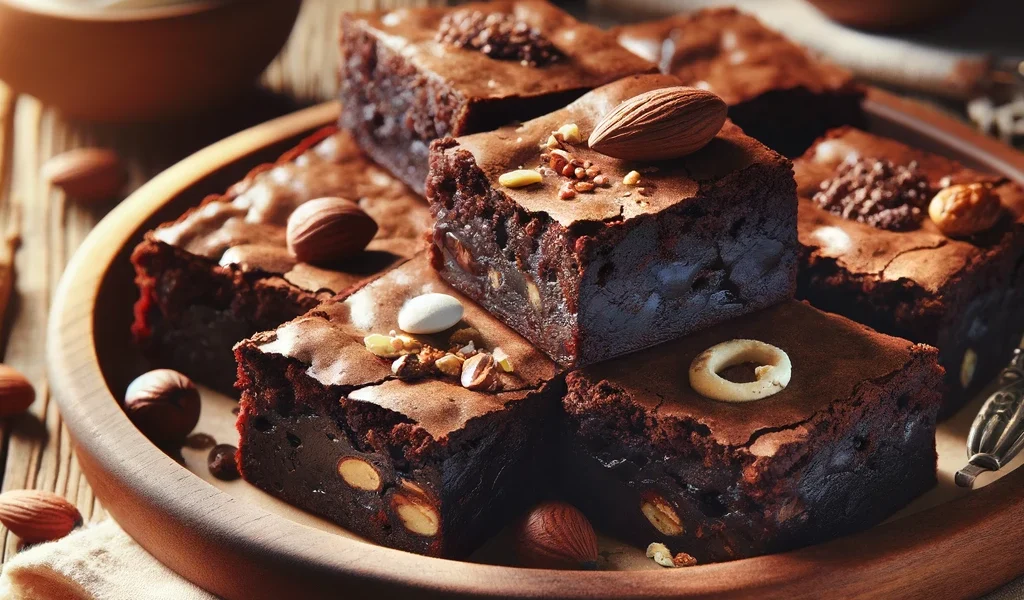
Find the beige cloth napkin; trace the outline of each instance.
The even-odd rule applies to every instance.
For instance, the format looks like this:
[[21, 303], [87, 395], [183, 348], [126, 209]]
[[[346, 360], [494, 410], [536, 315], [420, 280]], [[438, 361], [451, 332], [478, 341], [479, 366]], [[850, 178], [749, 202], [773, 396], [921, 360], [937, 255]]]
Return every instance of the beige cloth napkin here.
[[140, 546], [111, 519], [77, 531], [60, 540], [36, 546], [20, 553], [6, 563], [0, 576], [0, 599], [7, 600], [216, 600], [214, 596], [182, 578], [162, 564]]

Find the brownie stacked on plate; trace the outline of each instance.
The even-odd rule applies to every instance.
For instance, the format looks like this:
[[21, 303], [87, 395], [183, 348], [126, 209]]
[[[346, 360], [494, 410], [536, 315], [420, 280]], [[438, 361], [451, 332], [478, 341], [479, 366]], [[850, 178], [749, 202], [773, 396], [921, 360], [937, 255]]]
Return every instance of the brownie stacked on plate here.
[[[718, 11], [673, 21], [672, 31], [698, 22], [739, 65], [739, 47], [765, 65], [778, 55], [784, 76], [761, 78], [736, 97], [683, 85], [677, 75], [690, 64], [713, 89], [737, 89], [757, 71], [697, 65], [698, 58], [678, 57], [665, 75], [618, 44], [616, 36], [582, 24], [545, 2], [495, 2], [344, 17], [341, 133], [328, 133], [148, 236], [135, 255], [141, 291], [135, 332], [150, 348], [214, 381], [221, 348], [249, 336], [234, 347], [241, 398], [238, 461], [243, 477], [260, 488], [381, 544], [430, 555], [462, 557], [544, 496], [570, 497], [603, 531], [641, 546], [657, 541], [704, 561], [735, 559], [809, 544], [875, 524], [935, 483], [934, 432], [941, 376], [934, 348], [884, 334], [794, 300], [801, 254], [807, 255], [793, 164], [726, 118], [752, 111], [774, 116], [778, 102], [757, 100], [776, 89], [794, 93], [825, 115], [848, 103], [855, 123], [858, 91], [838, 68], [824, 66], [743, 14]], [[770, 143], [798, 153], [831, 123], [807, 123]], [[398, 180], [426, 193], [425, 202]]]

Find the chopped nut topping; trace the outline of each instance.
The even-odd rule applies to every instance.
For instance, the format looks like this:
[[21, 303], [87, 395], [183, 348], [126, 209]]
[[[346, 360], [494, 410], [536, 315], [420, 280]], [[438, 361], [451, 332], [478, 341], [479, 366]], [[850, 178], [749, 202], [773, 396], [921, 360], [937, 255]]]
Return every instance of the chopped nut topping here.
[[464, 359], [454, 354], [449, 353], [440, 358], [435, 362], [435, 366], [442, 374], [453, 377], [457, 377], [461, 375]]
[[464, 362], [461, 375], [461, 382], [464, 387], [471, 390], [490, 390], [497, 382], [497, 375], [495, 361], [491, 354], [481, 352], [470, 358]]
[[596, 186], [593, 183], [585, 181], [578, 181], [573, 184], [573, 186], [576, 192], [586, 193], [593, 192]]
[[512, 188], [518, 188], [542, 182], [542, 176], [538, 171], [529, 169], [521, 169], [505, 173], [499, 176], [499, 184], [505, 187]]
[[562, 140], [571, 144], [579, 144], [582, 140], [578, 126], [574, 123], [568, 123], [561, 126], [556, 132], [561, 135]]
[[626, 174], [623, 178], [623, 184], [632, 186], [638, 184], [640, 180], [641, 174], [637, 171], [633, 170]]
[[364, 337], [364, 345], [370, 352], [377, 356], [387, 358], [400, 356], [400, 351], [393, 346], [391, 337], [380, 334], [371, 334]]
[[593, 178], [593, 182], [595, 185], [604, 187], [610, 185], [609, 179], [606, 175], [600, 174]]
[[680, 552], [675, 555], [672, 560], [674, 567], [686, 567], [695, 566], [698, 562], [694, 557], [684, 552]]
[[513, 372], [514, 369], [510, 358], [504, 350], [499, 347], [495, 347], [492, 353], [493, 358], [499, 367], [506, 372]]
[[576, 192], [571, 182], [565, 182], [561, 187], [559, 191], [559, 198], [562, 200], [573, 200], [576, 196]]
[[475, 49], [493, 59], [519, 61], [523, 66], [540, 67], [561, 59], [564, 55], [536, 28], [510, 14], [496, 12], [488, 14], [478, 10], [464, 9], [451, 12], [442, 19], [435, 40], [462, 48]]
[[901, 231], [917, 228], [924, 216], [923, 210], [930, 199], [930, 189], [926, 178], [920, 174], [916, 161], [906, 165], [895, 165], [890, 160], [852, 157], [838, 167], [836, 176], [821, 183], [820, 190], [812, 197], [820, 207], [834, 214], [883, 229]]

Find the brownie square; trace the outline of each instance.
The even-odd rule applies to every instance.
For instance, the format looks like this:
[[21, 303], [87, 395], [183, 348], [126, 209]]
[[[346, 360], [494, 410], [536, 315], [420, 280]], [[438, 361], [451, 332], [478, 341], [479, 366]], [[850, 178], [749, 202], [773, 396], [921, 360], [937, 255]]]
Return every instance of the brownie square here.
[[[306, 140], [273, 165], [260, 166], [224, 194], [210, 196], [198, 207], [146, 234], [132, 255], [140, 297], [135, 306], [134, 338], [149, 356], [222, 391], [232, 391], [236, 369], [231, 346], [246, 337], [303, 314], [324, 300], [421, 251], [424, 233], [430, 229], [430, 216], [425, 202], [363, 155], [349, 135], [329, 127]], [[291, 212], [303, 202], [326, 196], [340, 196], [357, 202], [378, 224], [378, 233], [366, 250], [344, 263], [325, 267], [298, 262], [286, 250], [286, 223]]]
[[[818, 542], [875, 525], [936, 483], [935, 425], [941, 375], [933, 348], [881, 334], [837, 315], [827, 314], [795, 300], [747, 315], [682, 339], [569, 374], [564, 406], [568, 416], [566, 491], [599, 529], [642, 547], [657, 541], [704, 562], [735, 559], [782, 551]], [[750, 402], [722, 402], [700, 396], [690, 385], [688, 368], [696, 357], [714, 345], [737, 339], [760, 340], [786, 351], [793, 367], [789, 385], [774, 395]], [[752, 381], [740, 372], [725, 371], [723, 376], [734, 381]]]
[[[575, 160], [599, 169], [607, 184], [562, 200], [560, 190], [574, 181], [542, 163], [540, 144], [563, 125], [576, 124], [584, 141], [600, 118], [620, 102], [646, 91], [678, 85], [676, 78], [662, 74], [630, 77], [592, 91], [563, 109], [514, 127], [434, 143], [427, 194], [436, 222], [431, 250], [434, 265], [451, 285], [478, 302], [563, 365], [583, 365], [647, 347], [792, 297], [797, 259], [795, 186], [789, 161], [748, 136], [729, 121], [706, 147], [681, 159], [647, 163], [617, 160], [590, 150], [584, 142], [563, 145]], [[500, 185], [501, 174], [526, 166], [542, 174], [540, 183], [514, 189]], [[633, 170], [641, 177], [637, 185], [626, 185], [623, 178]]]
[[[463, 557], [552, 487], [551, 447], [564, 383], [553, 362], [512, 331], [443, 283], [422, 255], [389, 272], [346, 297], [341, 295], [303, 316], [236, 346], [242, 396], [238, 427], [241, 437], [238, 454], [241, 473], [248, 482], [294, 505], [324, 517], [374, 542], [413, 552], [443, 557]], [[398, 313], [408, 300], [425, 293], [446, 293], [460, 300], [466, 312], [458, 325], [436, 334], [408, 336], [423, 345], [417, 354], [404, 357], [378, 357], [363, 344], [365, 336], [398, 330]], [[463, 353], [505, 351], [512, 372], [496, 369], [492, 385], [468, 390], [457, 376], [442, 375], [432, 357], [460, 345]], [[416, 368], [406, 373], [398, 364], [409, 359]]]
[[[800, 198], [799, 239], [802, 247], [798, 294], [821, 309], [836, 312], [884, 332], [938, 347], [940, 363], [946, 368], [946, 396], [942, 416], [949, 415], [984, 388], [1007, 362], [1024, 332], [1024, 206], [1024, 189], [1006, 178], [969, 169], [952, 160], [852, 128], [840, 128], [830, 132], [794, 162]], [[920, 224], [905, 230], [886, 230], [827, 211], [813, 197], [837, 179], [845, 161], [862, 161], [873, 168], [881, 161], [889, 161], [894, 168], [911, 170], [924, 190]], [[927, 200], [948, 185], [974, 183], [989, 185], [1002, 203], [1004, 215], [991, 229], [967, 238], [952, 238], [943, 234], [927, 215]], [[867, 185], [839, 182], [854, 195]], [[885, 188], [887, 181], [874, 181], [874, 187]], [[858, 193], [879, 193], [870, 188]]]
[[340, 124], [352, 132], [369, 155], [417, 191], [423, 192], [428, 166], [428, 146], [433, 139], [494, 129], [513, 121], [531, 118], [561, 107], [588, 90], [631, 74], [657, 71], [655, 65], [623, 49], [610, 34], [588, 24], [579, 23], [564, 11], [544, 1], [470, 3], [456, 7], [413, 8], [367, 14], [345, 14], [342, 23], [341, 99], [344, 106]]
[[679, 77], [685, 84], [713, 91], [728, 103], [730, 118], [748, 134], [788, 156], [797, 156], [829, 128], [861, 122], [863, 117], [860, 105], [864, 92], [844, 69], [813, 56], [805, 49], [763, 25], [755, 18], [731, 8], [718, 8], [674, 16], [657, 21], [621, 27], [613, 30], [622, 45], [641, 56], [657, 63], [662, 71]]

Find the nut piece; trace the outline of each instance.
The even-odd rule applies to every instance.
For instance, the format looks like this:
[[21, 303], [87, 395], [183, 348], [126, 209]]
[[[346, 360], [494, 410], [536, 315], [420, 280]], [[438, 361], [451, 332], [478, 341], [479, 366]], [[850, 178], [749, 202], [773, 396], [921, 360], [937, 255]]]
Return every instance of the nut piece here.
[[426, 537], [434, 537], [440, 529], [440, 517], [435, 507], [429, 504], [425, 498], [400, 493], [396, 493], [392, 498], [391, 503], [394, 510], [405, 529], [414, 534]]
[[42, 167], [42, 175], [50, 184], [62, 189], [67, 196], [81, 201], [92, 202], [105, 200], [116, 197], [127, 181], [127, 174], [119, 156], [111, 150], [99, 148], [80, 148], [51, 157]]
[[675, 566], [671, 552], [664, 544], [656, 542], [649, 544], [646, 550], [646, 556], [653, 559], [658, 564], [664, 567], [674, 568]]
[[527, 293], [530, 304], [537, 313], [541, 313], [543, 308], [542, 300], [538, 286], [532, 281], [528, 279], [527, 282]]
[[[780, 348], [757, 340], [735, 339], [711, 347], [700, 354], [692, 361], [689, 371], [690, 386], [698, 393], [710, 399], [728, 402], [743, 402], [761, 399], [782, 391], [789, 383], [792, 373], [792, 366], [788, 355]], [[739, 383], [727, 380], [718, 374], [723, 369], [748, 362], [759, 364], [755, 371], [757, 381], [746, 383]]]
[[77, 508], [62, 497], [51, 492], [40, 490], [13, 490], [0, 494], [0, 522], [27, 543], [35, 543], [55, 540], [64, 537], [83, 521]]
[[637, 171], [634, 170], [627, 173], [623, 178], [623, 184], [633, 186], [638, 184], [642, 175]]
[[680, 552], [675, 555], [672, 560], [674, 567], [688, 567], [697, 565], [698, 562], [696, 558], [691, 555], [684, 552]]
[[492, 353], [495, 363], [505, 372], [513, 372], [514, 368], [510, 358], [504, 350], [499, 347], [495, 347]]
[[466, 388], [472, 390], [486, 390], [491, 388], [494, 384], [496, 380], [497, 374], [495, 362], [492, 355], [484, 352], [479, 352], [464, 362], [461, 375], [461, 384]]
[[721, 129], [726, 119], [727, 106], [721, 98], [706, 90], [677, 86], [649, 91], [624, 101], [598, 122], [589, 138], [589, 146], [597, 152], [620, 159], [639, 161], [661, 160], [681, 157], [695, 152], [709, 143]]
[[440, 293], [428, 293], [413, 298], [405, 302], [398, 314], [398, 322], [399, 328], [406, 332], [414, 334], [429, 334], [438, 333], [454, 326], [462, 319], [464, 312], [461, 302], [455, 297]]
[[370, 334], [364, 337], [364, 345], [370, 352], [377, 356], [384, 358], [393, 358], [398, 356], [402, 353], [394, 346], [393, 337], [380, 334]]
[[34, 389], [29, 381], [20, 372], [9, 366], [0, 364], [0, 418], [24, 413], [34, 401], [35, 395]]
[[313, 264], [330, 264], [340, 262], [363, 251], [377, 233], [377, 223], [354, 202], [343, 198], [327, 197], [309, 201], [296, 208], [288, 218], [286, 236], [288, 250], [297, 260]]
[[566, 569], [597, 569], [598, 548], [596, 534], [591, 524], [583, 514], [573, 506], [563, 502], [544, 502], [534, 508], [516, 527], [516, 553], [522, 565], [533, 568]]
[[240, 476], [236, 460], [237, 450], [235, 446], [228, 444], [218, 444], [212, 448], [208, 456], [208, 468], [211, 474], [218, 479], [225, 481], [237, 480]]
[[991, 228], [1000, 218], [1002, 211], [1000, 197], [986, 185], [976, 183], [967, 185], [953, 185], [940, 190], [929, 203], [928, 212], [931, 219], [945, 235], [953, 237], [969, 236]]
[[512, 188], [518, 188], [542, 182], [542, 176], [538, 171], [527, 169], [521, 169], [505, 173], [499, 176], [499, 184], [505, 187]]
[[346, 484], [356, 489], [367, 491], [376, 491], [380, 489], [382, 485], [382, 481], [379, 473], [375, 467], [365, 460], [351, 456], [340, 458], [337, 467], [338, 473]]
[[479, 330], [473, 327], [467, 327], [459, 329], [452, 333], [449, 339], [449, 345], [461, 347], [473, 342], [477, 346], [483, 346], [483, 337]]
[[684, 530], [681, 521], [673, 507], [661, 496], [654, 492], [647, 492], [643, 494], [641, 505], [641, 511], [651, 524], [661, 533], [665, 535], [674, 536], [682, 534]]
[[973, 380], [977, 365], [978, 359], [978, 355], [972, 348], [968, 348], [965, 352], [962, 361], [959, 378], [962, 388], [967, 389]]
[[168, 369], [159, 369], [145, 373], [137, 378], [128, 386], [125, 396], [125, 412], [134, 425], [156, 445], [166, 447], [181, 446], [188, 435], [198, 423], [201, 407], [199, 392], [189, 378], [179, 372]]
[[454, 354], [449, 353], [441, 357], [434, 363], [436, 368], [443, 374], [454, 377], [460, 377], [465, 360]]
[[581, 142], [582, 140], [579, 128], [575, 123], [568, 123], [561, 126], [557, 131], [566, 143], [577, 144]]

